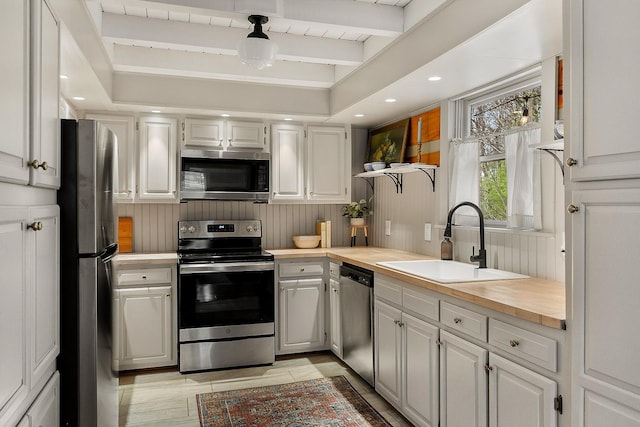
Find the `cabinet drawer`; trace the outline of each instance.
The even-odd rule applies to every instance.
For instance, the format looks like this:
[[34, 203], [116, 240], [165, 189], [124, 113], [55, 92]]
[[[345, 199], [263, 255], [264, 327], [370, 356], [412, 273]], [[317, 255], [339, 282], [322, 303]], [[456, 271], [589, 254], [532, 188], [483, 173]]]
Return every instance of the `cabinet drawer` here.
[[402, 306], [407, 309], [433, 320], [438, 321], [439, 319], [439, 300], [420, 291], [406, 288], [403, 288], [402, 297]]
[[323, 275], [324, 271], [324, 267], [323, 263], [284, 263], [279, 265], [279, 277], [294, 277], [315, 276], [319, 276]]
[[441, 305], [441, 314], [440, 312], [441, 323], [454, 329], [485, 342], [487, 341], [487, 317], [469, 310], [462, 308], [446, 302], [442, 302]]
[[517, 356], [532, 363], [555, 372], [557, 371], [557, 342], [554, 340], [511, 325], [494, 319], [489, 319], [489, 343], [509, 353]]
[[374, 293], [376, 298], [380, 298], [396, 304], [398, 305], [402, 305], [402, 287], [399, 285], [382, 279], [377, 275], [374, 282]]
[[122, 286], [164, 284], [172, 284], [172, 270], [169, 266], [165, 268], [142, 269], [136, 270], [122, 270], [117, 273], [117, 286], [122, 287]]
[[340, 265], [336, 263], [332, 262], [330, 264], [329, 262], [330, 277], [334, 279], [339, 279], [340, 271]]

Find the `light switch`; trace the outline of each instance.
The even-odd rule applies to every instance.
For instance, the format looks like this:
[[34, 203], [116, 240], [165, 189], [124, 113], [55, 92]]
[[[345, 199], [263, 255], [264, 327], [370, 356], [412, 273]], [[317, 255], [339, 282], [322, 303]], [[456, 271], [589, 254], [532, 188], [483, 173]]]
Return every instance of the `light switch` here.
[[386, 220], [385, 223], [385, 235], [390, 236], [391, 234], [391, 222], [390, 220]]
[[424, 240], [427, 241], [431, 241], [431, 237], [432, 231], [431, 223], [425, 223], [424, 226]]

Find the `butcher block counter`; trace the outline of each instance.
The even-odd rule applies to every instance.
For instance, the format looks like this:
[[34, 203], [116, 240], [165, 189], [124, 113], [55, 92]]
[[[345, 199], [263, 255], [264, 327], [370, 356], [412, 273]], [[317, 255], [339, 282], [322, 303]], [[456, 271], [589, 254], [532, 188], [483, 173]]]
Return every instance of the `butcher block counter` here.
[[378, 262], [390, 261], [434, 259], [433, 257], [391, 249], [372, 247], [336, 247], [337, 248], [295, 249], [279, 249], [267, 250], [278, 259], [321, 257], [326, 256], [330, 259], [350, 263], [399, 280], [500, 312], [528, 321], [557, 329], [565, 329], [566, 310], [565, 305], [565, 287], [562, 283], [536, 278], [501, 280], [481, 282], [450, 283], [444, 284], [390, 269], [376, 264]]

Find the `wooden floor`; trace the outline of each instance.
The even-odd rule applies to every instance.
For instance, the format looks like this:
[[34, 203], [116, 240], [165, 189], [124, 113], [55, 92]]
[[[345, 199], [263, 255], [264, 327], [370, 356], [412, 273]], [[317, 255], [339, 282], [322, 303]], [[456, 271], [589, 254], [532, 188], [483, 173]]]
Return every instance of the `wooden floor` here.
[[317, 378], [344, 375], [365, 399], [395, 427], [412, 426], [377, 394], [369, 385], [331, 353], [326, 352], [280, 358], [272, 365], [182, 375], [176, 370], [121, 373], [119, 383], [120, 402], [119, 411], [119, 426], [200, 426], [199, 422], [195, 394], [288, 383]]

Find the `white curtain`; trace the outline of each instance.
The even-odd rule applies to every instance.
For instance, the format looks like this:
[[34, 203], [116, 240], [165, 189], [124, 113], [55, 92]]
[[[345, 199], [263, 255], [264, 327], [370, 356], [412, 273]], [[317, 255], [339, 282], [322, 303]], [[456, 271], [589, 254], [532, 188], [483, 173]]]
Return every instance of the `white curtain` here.
[[507, 228], [528, 229], [542, 230], [541, 210], [540, 151], [531, 146], [540, 142], [541, 128], [523, 130], [505, 137], [505, 146], [508, 196], [507, 203]]
[[[449, 150], [450, 189], [449, 200], [449, 209], [464, 201], [468, 201], [479, 204], [479, 151], [477, 142], [451, 142]], [[457, 210], [454, 216], [454, 223], [458, 225], [479, 225], [478, 216], [474, 209], [465, 206]]]

